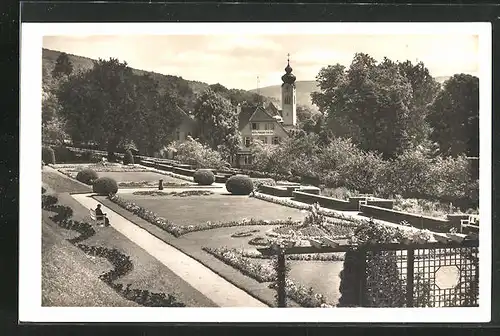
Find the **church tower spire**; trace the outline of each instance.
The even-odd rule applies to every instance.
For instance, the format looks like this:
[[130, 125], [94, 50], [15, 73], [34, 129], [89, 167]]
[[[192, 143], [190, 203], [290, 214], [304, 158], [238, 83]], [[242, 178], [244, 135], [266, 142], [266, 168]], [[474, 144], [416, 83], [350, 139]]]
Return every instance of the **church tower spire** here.
[[288, 54], [287, 65], [284, 70], [285, 70], [285, 74], [281, 78], [283, 82], [281, 86], [282, 100], [282, 110], [283, 124], [286, 126], [295, 126], [297, 122], [296, 113], [296, 88], [295, 84], [296, 78], [294, 74], [292, 74], [293, 69], [290, 65], [290, 54]]

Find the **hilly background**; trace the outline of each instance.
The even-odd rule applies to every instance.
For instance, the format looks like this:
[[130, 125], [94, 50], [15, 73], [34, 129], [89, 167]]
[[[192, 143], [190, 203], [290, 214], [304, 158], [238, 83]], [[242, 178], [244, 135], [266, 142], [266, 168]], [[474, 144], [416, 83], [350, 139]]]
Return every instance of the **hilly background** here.
[[[318, 91], [318, 83], [314, 80], [309, 81], [296, 81], [296, 86], [297, 104], [306, 106], [314, 111], [318, 111], [318, 109], [313, 103], [312, 105], [310, 94], [313, 92]], [[251, 92], [260, 92], [260, 94], [264, 96], [269, 97], [276, 101], [281, 101], [281, 85], [276, 85], [272, 86], [269, 86], [258, 89], [251, 90]], [[442, 84], [452, 76], [441, 76], [434, 79]]]
[[[158, 81], [161, 90], [165, 90], [169, 89], [178, 92], [184, 102], [183, 108], [187, 110], [192, 110], [196, 95], [208, 88], [209, 84], [203, 82], [187, 80], [177, 76], [167, 75], [136, 69], [132, 69], [137, 75], [148, 74]], [[317, 107], [312, 104], [310, 94], [315, 91], [318, 91], [317, 83], [314, 79], [309, 81], [296, 81], [297, 104], [305, 106], [314, 111], [318, 111]], [[44, 83], [48, 80], [56, 61], [61, 52], [43, 48], [42, 52]], [[279, 104], [281, 100], [281, 85], [274, 85], [248, 91], [254, 93], [258, 93], [263, 96], [268, 97], [272, 101]], [[70, 54], [68, 55], [74, 67], [74, 71], [86, 70], [93, 67], [93, 60], [89, 58]], [[435, 77], [438, 82], [442, 83], [451, 77], [449, 76]], [[245, 90], [237, 90], [242, 92]]]

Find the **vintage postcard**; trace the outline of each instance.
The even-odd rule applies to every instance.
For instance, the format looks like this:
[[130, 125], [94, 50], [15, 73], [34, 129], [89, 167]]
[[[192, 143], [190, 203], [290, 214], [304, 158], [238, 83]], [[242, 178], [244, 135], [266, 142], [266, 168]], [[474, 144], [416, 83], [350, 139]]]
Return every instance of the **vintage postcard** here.
[[20, 322], [489, 322], [491, 301], [491, 25], [487, 23], [24, 23], [21, 32], [20, 312]]

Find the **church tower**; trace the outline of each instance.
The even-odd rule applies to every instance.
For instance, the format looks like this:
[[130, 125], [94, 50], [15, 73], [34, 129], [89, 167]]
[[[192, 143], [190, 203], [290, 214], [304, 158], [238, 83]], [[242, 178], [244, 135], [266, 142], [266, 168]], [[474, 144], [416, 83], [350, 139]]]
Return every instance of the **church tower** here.
[[281, 86], [282, 113], [283, 123], [284, 126], [295, 126], [297, 122], [296, 111], [296, 88], [295, 84], [296, 78], [292, 73], [292, 69], [289, 62], [289, 57], [288, 59], [288, 63], [285, 69], [285, 74], [281, 78], [283, 82]]

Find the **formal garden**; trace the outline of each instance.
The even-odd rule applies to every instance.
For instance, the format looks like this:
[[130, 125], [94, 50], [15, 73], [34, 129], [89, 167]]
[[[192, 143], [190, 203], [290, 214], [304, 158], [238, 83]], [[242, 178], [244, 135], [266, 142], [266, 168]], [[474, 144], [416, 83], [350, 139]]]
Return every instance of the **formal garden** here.
[[[403, 221], [384, 221], [362, 216], [358, 209], [345, 211], [314, 200], [314, 196], [337, 202], [359, 198], [359, 193], [342, 197], [342, 191], [327, 191], [308, 185], [240, 174], [224, 174], [222, 169], [193, 169], [177, 161], [143, 158], [140, 164], [101, 161], [96, 163], [48, 164], [50, 171], [43, 171], [50, 185], [50, 174], [60, 174], [60, 178], [73, 180], [78, 186], [86, 185], [97, 201], [149, 232], [153, 232], [165, 242], [192, 257], [251, 295], [271, 306], [280, 304], [272, 293], [277, 291], [279, 269], [275, 256], [260, 252], [275, 246], [299, 249], [296, 253], [287, 253], [286, 280], [283, 284], [288, 299], [287, 306], [322, 307], [349, 306], [349, 293], [354, 282], [346, 274], [350, 251], [344, 246], [356, 246], [361, 241], [366, 240], [404, 244], [451, 243], [461, 242], [475, 236], [456, 233], [457, 229], [441, 233], [416, 228]], [[395, 267], [406, 260], [405, 252], [383, 259], [387, 267]], [[160, 301], [160, 295], [147, 300], [147, 305], [175, 305], [172, 301]], [[400, 285], [407, 273], [394, 269], [392, 277]], [[112, 275], [108, 283], [121, 294], [123, 287], [118, 288]], [[291, 191], [291, 195], [275, 195], [267, 190]], [[322, 247], [345, 247], [337, 251], [325, 252]], [[89, 247], [76, 245], [86, 253], [97, 253]], [[92, 224], [82, 224], [86, 229], [77, 229], [92, 232]], [[389, 305], [405, 306], [391, 299]], [[427, 255], [427, 265], [436, 261]], [[77, 188], [66, 192], [83, 193]], [[226, 182], [215, 182], [217, 176]], [[306, 254], [308, 248], [316, 249]]]
[[[478, 77], [456, 73], [441, 85], [433, 78], [423, 63], [377, 61], [365, 53], [355, 53], [351, 66], [327, 65], [317, 73], [318, 91], [310, 95], [319, 112], [297, 107], [297, 125], [277, 144], [265, 144], [256, 140], [245, 146], [253, 159], [242, 166], [237, 164], [242, 138], [242, 116], [236, 106], [252, 109], [267, 102], [267, 98], [252, 92], [187, 81], [181, 78], [141, 72], [116, 59], [94, 61], [91, 67], [74, 71], [68, 56], [62, 52], [54, 63], [44, 61], [42, 115], [42, 167], [44, 223], [54, 231], [52, 242], [65, 241], [64, 250], [71, 251], [76, 265], [85, 265], [87, 285], [97, 279], [113, 291], [95, 301], [118, 305], [163, 306], [214, 306], [227, 288], [253, 304], [275, 307], [398, 307], [477, 306], [479, 215], [479, 142]], [[205, 291], [212, 283], [200, 284], [200, 277], [184, 272], [176, 273], [166, 266], [168, 256], [151, 250], [133, 237], [145, 237], [183, 261], [169, 266], [195, 265], [201, 273], [227, 281], [213, 293]], [[99, 202], [113, 219], [110, 227], [99, 227], [88, 211]], [[176, 133], [186, 120], [197, 125], [195, 134], [176, 141]], [[46, 264], [64, 263], [55, 252]], [[67, 264], [57, 281], [61, 287], [68, 272]], [[88, 257], [86, 261], [76, 261], [80, 253]], [[49, 283], [57, 271], [43, 278]]]

